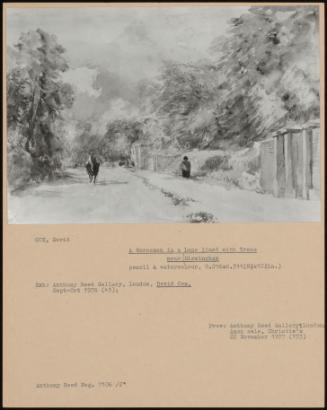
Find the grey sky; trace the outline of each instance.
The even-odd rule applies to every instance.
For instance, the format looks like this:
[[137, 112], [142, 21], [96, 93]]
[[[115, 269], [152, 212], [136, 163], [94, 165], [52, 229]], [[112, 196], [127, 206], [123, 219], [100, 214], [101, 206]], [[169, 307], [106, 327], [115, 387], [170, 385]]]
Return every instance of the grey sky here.
[[[82, 67], [95, 68], [100, 66], [127, 77], [133, 79], [155, 75], [163, 59], [172, 59], [183, 62], [205, 58], [212, 40], [218, 36], [226, 33], [229, 19], [238, 16], [247, 10], [247, 7], [225, 6], [212, 5], [163, 7], [157, 4], [156, 8], [154, 5], [126, 7], [126, 5], [119, 5], [107, 7], [93, 7], [69, 8], [65, 7], [37, 8], [7, 8], [7, 37], [9, 46], [15, 44], [19, 37], [20, 33], [41, 28], [57, 36], [58, 40], [67, 50], [67, 57], [72, 68]], [[79, 70], [75, 72], [76, 76], [69, 74], [75, 82], [83, 81], [87, 83], [86, 77], [94, 70]]]

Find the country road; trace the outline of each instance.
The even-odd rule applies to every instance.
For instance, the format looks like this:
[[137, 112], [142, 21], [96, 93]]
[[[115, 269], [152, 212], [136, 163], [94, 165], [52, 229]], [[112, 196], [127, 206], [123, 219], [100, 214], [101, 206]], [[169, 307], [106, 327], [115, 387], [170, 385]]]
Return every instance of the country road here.
[[173, 223], [198, 222], [197, 214], [212, 215], [215, 222], [282, 222], [315, 221], [320, 219], [320, 202], [291, 199], [280, 199], [267, 195], [236, 189], [227, 190], [223, 187], [196, 180], [186, 180], [177, 176], [159, 174], [148, 171], [136, 171], [119, 167], [113, 168], [102, 167], [96, 184], [90, 184], [85, 169], [69, 169], [66, 177], [54, 182], [31, 186], [17, 193], [8, 195], [9, 223], [42, 224], [89, 223]]

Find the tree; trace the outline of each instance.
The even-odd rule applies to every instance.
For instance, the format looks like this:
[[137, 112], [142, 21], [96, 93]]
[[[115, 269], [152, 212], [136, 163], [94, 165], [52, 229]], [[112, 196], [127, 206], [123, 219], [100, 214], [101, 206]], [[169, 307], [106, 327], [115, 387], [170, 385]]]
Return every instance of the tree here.
[[164, 133], [171, 138], [171, 143], [182, 148], [201, 146], [202, 142], [207, 130], [215, 133], [215, 122], [210, 105], [214, 95], [218, 93], [217, 86], [217, 73], [212, 72], [210, 67], [205, 64], [180, 64], [172, 62], [166, 62], [163, 68], [161, 77], [162, 81], [161, 90], [154, 104], [157, 108], [157, 116], [162, 119]]
[[213, 43], [212, 51], [217, 61], [217, 68], [227, 80], [221, 85], [223, 96], [223, 103], [217, 104], [216, 112], [221, 132], [229, 138], [238, 140], [240, 144], [248, 144], [257, 139], [264, 137], [269, 130], [283, 126], [291, 121], [300, 123], [319, 116], [318, 12], [316, 7], [272, 7], [252, 7], [250, 11], [231, 21], [229, 36], [218, 39]]
[[120, 119], [108, 123], [107, 130], [101, 141], [100, 147], [107, 160], [117, 160], [122, 157], [128, 157], [130, 153], [131, 145], [135, 142], [141, 137], [143, 133], [142, 128], [142, 122], [134, 120]]
[[71, 86], [62, 82], [60, 74], [68, 69], [68, 65], [63, 55], [65, 50], [57, 41], [55, 35], [51, 35], [40, 29], [21, 34], [19, 41], [14, 47], [15, 51], [12, 55], [15, 59], [15, 63], [7, 76], [8, 102], [8, 128], [14, 129], [18, 127], [24, 140], [24, 148], [33, 158], [35, 165], [40, 162], [41, 158], [47, 157], [47, 161], [50, 165], [46, 174], [50, 175], [53, 167], [57, 167], [56, 155], [60, 150], [60, 143], [55, 133], [56, 121], [60, 121], [62, 110], [71, 107], [73, 103], [73, 92]]

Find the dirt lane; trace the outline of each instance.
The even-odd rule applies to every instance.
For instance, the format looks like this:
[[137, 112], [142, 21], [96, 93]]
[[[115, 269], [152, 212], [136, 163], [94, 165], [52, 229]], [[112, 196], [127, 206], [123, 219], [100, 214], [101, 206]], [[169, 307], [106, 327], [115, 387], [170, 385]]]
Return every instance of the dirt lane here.
[[51, 224], [70, 223], [131, 223], [154, 222], [183, 222], [183, 212], [176, 207], [169, 198], [165, 197], [159, 190], [148, 187], [141, 179], [136, 177], [132, 172], [126, 169], [118, 168], [101, 168], [96, 185], [88, 183], [88, 177], [84, 169], [74, 169], [69, 170], [70, 177], [53, 183], [45, 183], [25, 189], [18, 194], [10, 195], [8, 199], [10, 223], [47, 223]]
[[106, 168], [102, 167], [96, 184], [90, 184], [85, 169], [72, 169], [68, 171], [70, 177], [51, 183], [45, 183], [28, 188], [14, 195], [9, 195], [9, 223], [53, 224], [78, 223], [182, 223], [190, 222], [190, 217], [198, 214], [212, 215], [215, 222], [255, 222], [312, 221], [319, 220], [320, 208], [320, 201], [309, 201], [290, 199], [281, 199], [238, 189], [228, 190], [218, 185], [211, 185], [202, 181], [186, 180], [180, 177], [155, 173], [148, 171], [138, 171], [122, 168]]

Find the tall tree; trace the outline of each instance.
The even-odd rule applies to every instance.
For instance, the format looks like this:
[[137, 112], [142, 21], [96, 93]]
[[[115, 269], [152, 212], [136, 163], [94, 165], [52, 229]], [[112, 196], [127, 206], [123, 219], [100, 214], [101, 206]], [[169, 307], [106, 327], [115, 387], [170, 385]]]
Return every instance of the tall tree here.
[[71, 86], [61, 81], [60, 74], [68, 69], [68, 64], [63, 55], [65, 50], [57, 41], [55, 36], [47, 33], [40, 29], [30, 31], [21, 35], [18, 42], [14, 47], [14, 51], [11, 56], [15, 58], [15, 63], [7, 74], [8, 86], [8, 128], [19, 128], [25, 140], [24, 146], [26, 151], [36, 159], [43, 155], [47, 155], [50, 159], [61, 147], [55, 132], [55, 122], [61, 119], [61, 111], [66, 108], [71, 107], [73, 103], [73, 92]]
[[212, 50], [217, 62], [217, 69], [221, 71], [226, 79], [221, 88], [225, 90], [223, 104], [218, 104], [217, 115], [223, 132], [230, 138], [237, 138], [241, 144], [247, 144], [254, 140], [264, 136], [269, 130], [283, 126], [291, 121], [300, 123], [319, 116], [319, 64], [318, 57], [319, 53], [318, 30], [318, 11], [316, 7], [253, 7], [246, 13], [237, 18], [231, 20], [230, 31], [229, 35], [224, 38], [219, 38], [213, 43]]

